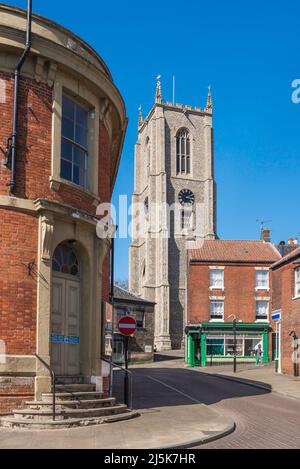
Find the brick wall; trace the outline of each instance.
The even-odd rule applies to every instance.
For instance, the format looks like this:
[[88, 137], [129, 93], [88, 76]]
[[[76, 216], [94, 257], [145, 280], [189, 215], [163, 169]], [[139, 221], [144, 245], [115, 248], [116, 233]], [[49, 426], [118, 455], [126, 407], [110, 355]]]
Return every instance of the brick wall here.
[[[51, 173], [52, 115], [52, 88], [45, 84], [36, 82], [31, 79], [21, 77], [20, 82], [18, 141], [18, 147], [16, 167], [16, 196], [31, 199], [43, 198], [63, 203], [95, 215], [94, 197], [75, 188], [62, 185], [55, 191], [50, 189], [49, 180]], [[104, 125], [100, 122], [99, 163], [99, 194], [101, 201], [109, 201], [111, 193], [111, 180], [110, 176], [111, 164], [111, 145], [108, 133]], [[0, 158], [4, 160], [7, 138], [11, 135], [12, 129], [13, 95], [13, 76], [0, 71], [0, 79], [6, 80], [6, 96], [5, 103], [0, 105], [0, 118], [1, 122], [0, 135]], [[7, 195], [8, 191], [7, 185], [11, 176], [11, 171], [0, 164], [0, 194]]]
[[[231, 314], [235, 314], [240, 321], [247, 322], [255, 322], [256, 318], [256, 298], [270, 296], [270, 291], [266, 290], [255, 291], [255, 279], [256, 277], [255, 264], [225, 264], [221, 262], [215, 265], [225, 266], [224, 275], [224, 282], [225, 290], [210, 290], [210, 271], [209, 267], [215, 264], [196, 264], [190, 263], [188, 277], [188, 322], [192, 323], [205, 322], [210, 321], [210, 297], [215, 296], [224, 296], [224, 316], [225, 322], [232, 322], [232, 318], [228, 319]], [[270, 289], [272, 284], [272, 277], [270, 273]], [[268, 267], [268, 265], [262, 265], [259, 267]]]
[[[37, 283], [37, 269], [27, 270], [30, 263], [37, 265], [38, 247], [38, 219], [31, 215], [7, 209], [0, 209], [1, 224], [0, 239], [0, 339], [5, 341], [7, 354], [26, 355], [35, 353], [36, 349]], [[95, 215], [94, 197], [77, 188], [62, 184], [58, 190], [51, 190], [49, 180], [51, 173], [52, 120], [52, 87], [21, 76], [20, 83], [18, 140], [15, 195], [20, 198], [35, 200], [41, 198], [71, 206]], [[0, 79], [5, 80], [6, 85], [5, 102], [0, 104], [0, 195], [9, 195], [8, 186], [11, 176], [11, 171], [3, 165], [7, 140], [12, 131], [13, 96], [14, 84], [12, 74], [0, 72]], [[99, 196], [101, 201], [108, 202], [111, 197], [111, 143], [109, 134], [104, 125], [100, 122], [99, 147]], [[33, 384], [25, 387], [19, 385], [0, 387], [0, 410], [6, 412], [22, 403], [23, 399], [32, 397], [33, 393]], [[103, 272], [103, 299], [107, 301], [109, 292], [109, 260], [107, 256]]]
[[0, 338], [5, 341], [7, 354], [32, 354], [35, 352], [36, 330], [36, 305], [37, 301], [36, 284], [36, 273], [29, 274], [28, 268], [28, 264], [33, 262], [37, 265], [38, 242], [38, 220], [32, 216], [0, 208], [1, 229], [0, 246]]
[[292, 358], [293, 351], [292, 344], [292, 340], [289, 334], [294, 330], [300, 339], [300, 298], [294, 300], [294, 271], [295, 267], [292, 262], [289, 263], [281, 266], [273, 271], [274, 282], [273, 287], [273, 302], [272, 300], [273, 309], [282, 309], [281, 332], [281, 348], [282, 370], [283, 373], [294, 374], [294, 366]]
[[9, 377], [1, 378], [0, 376], [0, 415], [8, 414], [14, 409], [19, 408], [23, 406], [24, 401], [32, 400], [34, 397], [34, 393], [33, 378], [21, 378]]

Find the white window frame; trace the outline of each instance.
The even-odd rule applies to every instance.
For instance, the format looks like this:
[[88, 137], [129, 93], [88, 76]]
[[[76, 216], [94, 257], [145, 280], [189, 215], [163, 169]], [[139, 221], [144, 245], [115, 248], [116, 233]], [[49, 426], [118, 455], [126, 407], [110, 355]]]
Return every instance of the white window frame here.
[[[210, 267], [210, 290], [224, 290], [224, 268], [222, 267]], [[222, 273], [222, 284], [223, 285], [219, 286], [212, 285], [212, 275], [214, 272], [218, 272]]]
[[[210, 321], [213, 322], [224, 322], [224, 300], [211, 300], [210, 303]], [[216, 316], [212, 314], [212, 309], [213, 304], [217, 304], [215, 303], [222, 304], [222, 318], [213, 317]]]
[[[269, 290], [270, 288], [270, 276], [269, 269], [259, 268], [258, 267], [255, 271], [255, 289], [258, 290]], [[260, 273], [262, 272], [267, 275], [267, 282], [266, 286], [259, 286], [258, 283], [258, 274]]]
[[294, 292], [295, 298], [300, 298], [300, 267], [299, 267], [295, 269], [294, 274]]
[[[60, 176], [61, 178], [76, 185], [84, 189], [88, 189], [90, 181], [89, 172], [90, 161], [89, 146], [90, 121], [89, 116], [90, 110], [87, 105], [85, 105], [66, 93], [63, 93], [62, 106], [62, 130], [63, 128], [63, 121], [64, 117], [71, 122], [74, 128], [76, 128], [76, 124], [83, 128], [80, 122], [76, 120], [76, 113], [77, 109], [82, 109], [86, 113], [87, 117], [87, 126], [86, 130], [87, 134], [87, 144], [88, 145], [84, 146], [75, 140], [75, 137], [71, 139], [62, 133], [61, 136], [61, 144], [65, 143], [71, 145], [73, 150], [77, 149], [85, 154], [84, 159], [84, 180], [82, 184], [79, 182], [74, 182], [74, 167], [79, 165], [74, 164], [74, 158], [71, 160], [66, 159], [62, 153], [61, 154], [60, 165], [61, 163]], [[66, 117], [64, 115], [64, 99], [67, 100], [74, 105], [75, 109], [75, 119], [71, 121]], [[72, 179], [63, 178], [62, 174], [62, 161], [64, 161], [71, 164]]]
[[[255, 311], [256, 317], [256, 322], [269, 322], [270, 303], [270, 301], [263, 298], [257, 298], [256, 301], [256, 307]], [[267, 307], [267, 314], [265, 318], [263, 317], [259, 317], [258, 312], [258, 303], [266, 303]]]

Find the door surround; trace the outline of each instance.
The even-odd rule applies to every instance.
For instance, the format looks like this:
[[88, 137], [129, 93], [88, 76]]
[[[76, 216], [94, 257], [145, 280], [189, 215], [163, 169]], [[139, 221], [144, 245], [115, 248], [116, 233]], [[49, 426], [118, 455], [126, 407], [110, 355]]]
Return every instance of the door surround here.
[[51, 312], [50, 319], [50, 349], [51, 365], [58, 376], [78, 376], [80, 373], [80, 315], [81, 308], [80, 281], [80, 269], [77, 254], [72, 245], [66, 242], [58, 245], [54, 252], [52, 260]]

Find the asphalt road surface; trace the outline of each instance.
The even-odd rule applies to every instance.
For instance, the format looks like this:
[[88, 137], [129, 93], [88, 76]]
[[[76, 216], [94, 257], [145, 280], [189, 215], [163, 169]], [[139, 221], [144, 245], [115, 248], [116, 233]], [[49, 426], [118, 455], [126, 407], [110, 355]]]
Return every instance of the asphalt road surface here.
[[[134, 382], [133, 407], [139, 409], [148, 409], [162, 406], [189, 405], [199, 402], [210, 406], [225, 416], [230, 416], [237, 423], [235, 432], [217, 441], [200, 446], [199, 448], [250, 449], [263, 448], [267, 449], [278, 448], [284, 449], [300, 448], [300, 400], [292, 399], [243, 384], [234, 382], [180, 367], [176, 365], [176, 359], [173, 363], [161, 360], [153, 366], [148, 366], [131, 369]], [[121, 400], [122, 392], [122, 374], [116, 373], [115, 392]]]

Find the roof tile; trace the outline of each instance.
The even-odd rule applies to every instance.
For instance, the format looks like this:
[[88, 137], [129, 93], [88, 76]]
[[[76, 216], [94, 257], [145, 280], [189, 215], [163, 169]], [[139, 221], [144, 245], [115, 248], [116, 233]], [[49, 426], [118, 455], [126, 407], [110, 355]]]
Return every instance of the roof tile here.
[[277, 262], [281, 257], [279, 253], [272, 243], [268, 243], [258, 240], [205, 240], [204, 242], [198, 241], [190, 244], [189, 251], [189, 259], [196, 261], [213, 261], [211, 262], [219, 261], [230, 262], [234, 261], [247, 262]]

